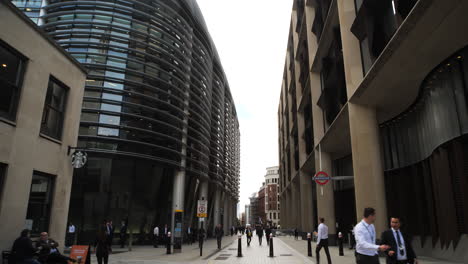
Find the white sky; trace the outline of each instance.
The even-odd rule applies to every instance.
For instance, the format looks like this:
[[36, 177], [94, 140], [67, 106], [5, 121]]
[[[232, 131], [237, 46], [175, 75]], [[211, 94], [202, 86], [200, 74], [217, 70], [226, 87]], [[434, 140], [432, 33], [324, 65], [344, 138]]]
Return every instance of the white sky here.
[[258, 191], [266, 173], [266, 167], [278, 165], [277, 112], [284, 66], [292, 5], [292, 0], [197, 0], [207, 25], [210, 34], [217, 48], [236, 105], [241, 133], [241, 174], [240, 197], [240, 212], [244, 212], [245, 204], [249, 203], [248, 197], [253, 193]]

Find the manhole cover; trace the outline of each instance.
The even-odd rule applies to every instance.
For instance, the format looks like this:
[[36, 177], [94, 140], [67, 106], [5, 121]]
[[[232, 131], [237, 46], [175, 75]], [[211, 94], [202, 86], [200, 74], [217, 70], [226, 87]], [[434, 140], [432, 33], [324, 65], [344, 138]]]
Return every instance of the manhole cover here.
[[224, 257], [218, 256], [220, 257], [215, 258], [215, 260], [224, 260], [228, 259], [228, 257]]
[[294, 256], [291, 254], [280, 254], [280, 256]]

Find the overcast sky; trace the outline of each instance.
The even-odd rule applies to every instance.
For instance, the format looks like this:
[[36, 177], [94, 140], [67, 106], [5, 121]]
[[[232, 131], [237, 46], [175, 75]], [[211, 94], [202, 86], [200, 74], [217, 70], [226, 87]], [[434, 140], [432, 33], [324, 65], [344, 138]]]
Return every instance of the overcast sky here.
[[292, 4], [292, 0], [197, 0], [203, 14], [211, 36], [216, 46], [234, 98], [240, 125], [241, 137], [241, 161], [240, 212], [244, 212], [245, 204], [249, 202], [248, 197], [259, 189], [266, 173], [266, 167], [278, 165], [278, 153], [277, 112], [285, 59]]

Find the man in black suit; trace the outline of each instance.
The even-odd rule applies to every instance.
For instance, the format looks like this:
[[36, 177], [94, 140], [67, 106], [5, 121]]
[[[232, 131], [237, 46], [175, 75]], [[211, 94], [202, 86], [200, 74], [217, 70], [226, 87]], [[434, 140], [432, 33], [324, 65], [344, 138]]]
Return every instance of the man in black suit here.
[[390, 249], [386, 253], [387, 257], [386, 260], [387, 264], [417, 264], [418, 262], [416, 258], [416, 255], [412, 247], [410, 239], [407, 235], [402, 233], [400, 229], [401, 223], [399, 217], [391, 217], [391, 229], [383, 232], [381, 242], [383, 244], [389, 245]]

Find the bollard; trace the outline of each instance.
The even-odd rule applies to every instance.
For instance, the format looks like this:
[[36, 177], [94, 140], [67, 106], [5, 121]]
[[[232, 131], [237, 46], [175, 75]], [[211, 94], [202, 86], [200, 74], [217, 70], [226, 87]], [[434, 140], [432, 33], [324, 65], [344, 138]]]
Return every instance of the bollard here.
[[311, 233], [307, 233], [307, 244], [308, 256], [310, 257], [314, 256], [312, 254], [311, 237]]
[[338, 235], [339, 252], [339, 256], [344, 256], [343, 247], [343, 236], [341, 232], [339, 232]]
[[165, 253], [170, 254], [171, 254], [171, 232], [168, 232], [167, 235], [167, 252]]
[[203, 244], [204, 240], [203, 235], [201, 236], [199, 236], [199, 242], [200, 256], [202, 256], [203, 252]]
[[270, 253], [269, 257], [274, 257], [273, 244], [273, 234], [270, 234], [269, 243], [270, 249]]
[[237, 257], [243, 257], [242, 254], [242, 243], [241, 241], [242, 235], [238, 235], [238, 253]]

